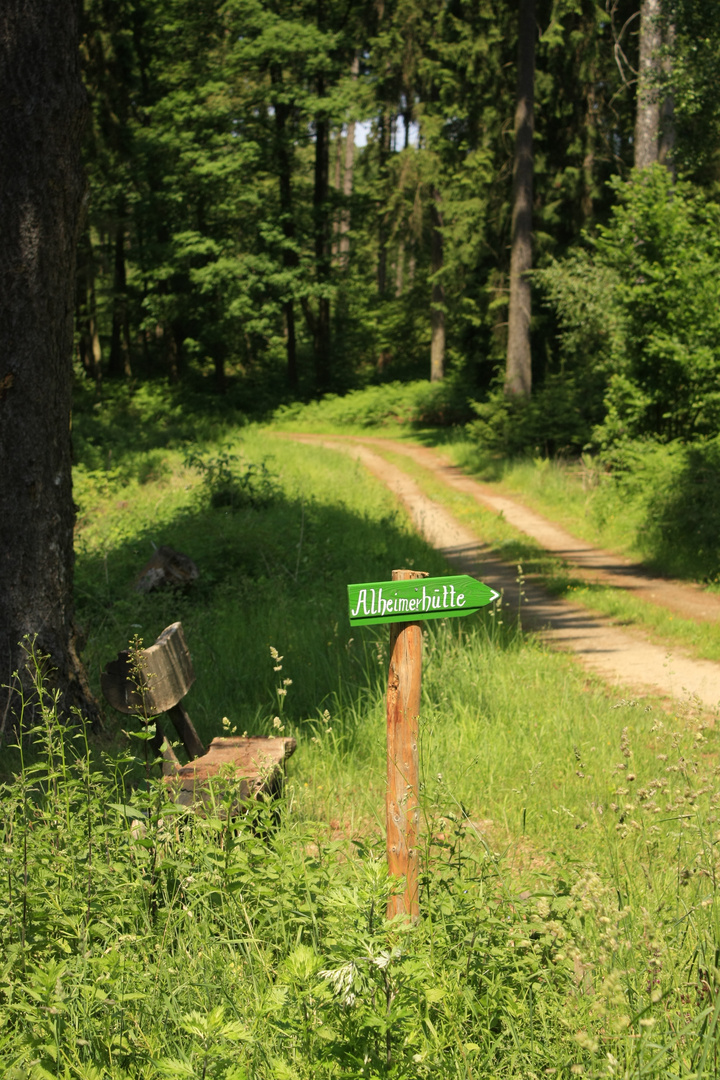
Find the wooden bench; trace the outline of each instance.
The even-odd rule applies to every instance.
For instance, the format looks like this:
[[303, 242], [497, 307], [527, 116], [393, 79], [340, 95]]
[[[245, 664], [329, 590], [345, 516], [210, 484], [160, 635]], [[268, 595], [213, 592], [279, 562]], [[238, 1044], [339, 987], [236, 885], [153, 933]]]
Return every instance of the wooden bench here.
[[[285, 773], [285, 762], [296, 750], [296, 741], [291, 738], [247, 737], [215, 737], [206, 751], [181, 700], [196, 679], [180, 621], [165, 629], [152, 646], [139, 652], [136, 670], [132, 670], [130, 650], [122, 650], [101, 674], [101, 688], [108, 703], [121, 713], [138, 716], [144, 719], [155, 718], [155, 734], [151, 742], [154, 752], [162, 758], [164, 780], [176, 801], [185, 806], [207, 804], [209, 797], [207, 781], [217, 777], [237, 782], [237, 798], [244, 800], [263, 794], [276, 794], [281, 790]], [[161, 714], [168, 714], [190, 760], [186, 766], [180, 763], [157, 718]]]

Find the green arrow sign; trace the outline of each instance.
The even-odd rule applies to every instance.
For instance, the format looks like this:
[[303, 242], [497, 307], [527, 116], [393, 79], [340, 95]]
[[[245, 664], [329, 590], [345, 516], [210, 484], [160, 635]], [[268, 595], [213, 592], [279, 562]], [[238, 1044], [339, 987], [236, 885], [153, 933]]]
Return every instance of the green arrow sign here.
[[405, 581], [389, 581], [348, 585], [349, 614], [351, 626], [414, 621], [461, 616], [474, 613], [497, 598], [499, 594], [488, 586], [467, 575], [432, 578], [418, 578]]

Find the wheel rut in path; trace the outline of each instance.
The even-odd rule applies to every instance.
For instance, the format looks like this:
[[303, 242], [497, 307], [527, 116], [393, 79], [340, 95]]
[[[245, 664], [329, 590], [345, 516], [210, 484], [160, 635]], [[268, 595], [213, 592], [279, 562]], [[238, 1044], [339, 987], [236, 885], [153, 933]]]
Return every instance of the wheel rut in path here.
[[[644, 575], [640, 568], [623, 559], [587, 545], [542, 517], [471, 479], [434, 450], [379, 438], [295, 434], [286, 436], [294, 441], [322, 446], [349, 454], [381, 480], [405, 507], [418, 532], [458, 570], [472, 574], [504, 594], [504, 605], [516, 614], [521, 602], [516, 568], [498, 559], [482, 541], [444, 508], [424, 494], [410, 476], [373, 451], [373, 447], [406, 455], [433, 472], [448, 486], [474, 496], [482, 505], [504, 514], [507, 521], [536, 539], [544, 547], [582, 570], [583, 577], [628, 589], [690, 618], [713, 619], [720, 616], [720, 598], [702, 592], [699, 588]], [[705, 707], [713, 708], [720, 703], [720, 664], [693, 658], [649, 641], [639, 632], [620, 628], [581, 607], [552, 596], [531, 580], [524, 582], [521, 619], [524, 628], [538, 632], [549, 644], [576, 654], [583, 664], [608, 682], [675, 699], [695, 695]]]

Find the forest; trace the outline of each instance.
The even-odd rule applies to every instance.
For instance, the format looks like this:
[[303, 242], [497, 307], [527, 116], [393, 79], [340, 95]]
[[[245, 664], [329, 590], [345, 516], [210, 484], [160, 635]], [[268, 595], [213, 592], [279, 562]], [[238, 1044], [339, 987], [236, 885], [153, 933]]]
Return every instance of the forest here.
[[[7, 1080], [567, 1080], [708, 1080], [720, 1071], [720, 7], [708, 0], [89, 0], [7, 0], [0, 8], [0, 1070]], [[181, 802], [177, 780], [199, 755], [147, 706], [140, 679], [152, 642], [180, 623], [192, 665], [181, 703], [198, 745], [287, 739], [296, 753], [251, 799], [246, 761], [198, 780], [193, 803]], [[390, 870], [390, 703], [398, 627], [412, 627], [422, 668], [412, 750], [418, 772], [396, 814], [414, 823], [413, 874]], [[347, 590], [383, 585], [397, 569], [441, 585], [459, 573], [492, 600], [467, 617], [388, 625], [350, 623]], [[115, 712], [102, 674], [127, 651], [136, 704]]]
[[505, 450], [571, 453], [636, 437], [667, 441], [709, 436], [717, 431], [718, 249], [718, 155], [720, 144], [720, 20], [712, 4], [692, 0], [526, 0], [436, 0], [272, 2], [197, 0], [89, 0], [83, 18], [82, 59], [93, 115], [84, 145], [91, 200], [78, 256], [76, 338], [79, 366], [99, 387], [103, 380], [162, 378], [230, 395], [256, 416], [278, 403], [390, 381], [438, 380], [436, 419], [463, 423], [479, 412], [477, 433]]

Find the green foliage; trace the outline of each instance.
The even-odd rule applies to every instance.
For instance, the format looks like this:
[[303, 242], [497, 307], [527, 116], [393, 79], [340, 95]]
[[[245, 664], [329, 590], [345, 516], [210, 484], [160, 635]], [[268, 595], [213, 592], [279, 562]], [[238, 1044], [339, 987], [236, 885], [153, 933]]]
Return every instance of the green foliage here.
[[602, 457], [612, 471], [612, 485], [620, 501], [634, 506], [640, 519], [636, 540], [637, 545], [651, 563], [662, 568], [665, 573], [716, 582], [720, 576], [720, 441], [717, 436], [686, 443], [679, 441], [661, 444], [651, 440], [622, 442], [616, 445]]
[[607, 225], [589, 239], [590, 252], [578, 253], [535, 274], [558, 312], [568, 369], [583, 374], [592, 365], [605, 381], [605, 414], [593, 437], [602, 448], [624, 439], [650, 436], [665, 441], [714, 433], [720, 421], [720, 396], [717, 385], [720, 357], [717, 344], [720, 334], [720, 209], [687, 184], [674, 184], [667, 170], [658, 165], [614, 186], [618, 199]]
[[424, 379], [408, 383], [390, 382], [351, 391], [343, 396], [328, 394], [321, 399], [305, 404], [298, 403], [280, 407], [273, 415], [273, 425], [292, 430], [321, 430], [337, 426], [344, 427], [368, 428], [373, 426], [397, 428], [403, 427], [445, 426], [464, 422], [469, 417], [464, 388], [459, 381], [450, 378], [434, 384]]
[[720, 24], [715, 9], [699, 0], [669, 0], [666, 9], [666, 17], [673, 22], [674, 40], [671, 55], [672, 63], [659, 79], [662, 92], [670, 88], [674, 101], [674, 126], [676, 141], [672, 158], [683, 176], [707, 187], [717, 199], [718, 185], [718, 148], [720, 141]]
[[[447, 1078], [587, 1073], [651, 1077], [702, 1075], [717, 1041], [717, 733], [688, 701], [667, 718], [648, 702], [611, 699], [563, 658], [517, 632], [504, 607], [472, 620], [441, 622], [426, 629], [420, 734], [422, 772], [421, 919], [417, 927], [383, 918], [389, 890], [381, 832], [385, 788], [384, 711], [387, 635], [366, 630], [353, 640], [344, 619], [346, 581], [381, 579], [393, 564], [443, 572], [442, 560], [407, 530], [378, 486], [341, 455], [276, 439], [281, 492], [269, 506], [228, 514], [194, 498], [199, 478], [181, 468], [182, 450], [166, 448], [164, 475], [100, 491], [87, 479], [79, 538], [79, 606], [89, 631], [93, 672], [142, 624], [145, 642], [177, 616], [183, 619], [198, 678], [187, 706], [206, 739], [232, 727], [292, 733], [298, 740], [284, 799], [232, 818], [233, 783], [221, 782], [208, 815], [186, 815], [145, 772], [150, 725], [122, 718], [130, 736], [90, 740], [80, 721], [69, 727], [38, 679], [43, 722], [4, 753], [0, 813], [4, 874], [0, 900], [0, 1073], [23, 1080], [155, 1080], [159, 1075], [223, 1080], [328, 1077]], [[201, 566], [197, 587], [182, 598], [135, 594], [128, 586], [140, 542], [157, 527]], [[247, 426], [231, 450], [266, 457], [270, 436]], [[197, 452], [220, 456], [229, 444], [224, 431]]]
[[[362, 386], [372, 372], [413, 380], [429, 368], [430, 301], [445, 314], [448, 366], [464, 372], [474, 388], [488, 386], [504, 350], [509, 208], [508, 138], [514, 110], [517, 12], [511, 3], [481, 4], [474, 0], [393, 0], [384, 4], [328, 2], [259, 3], [255, 0], [123, 0], [114, 4], [87, 0], [81, 56], [94, 114], [85, 152], [91, 190], [89, 226], [81, 246], [77, 331], [78, 352], [87, 375], [161, 374], [176, 382], [201, 373], [222, 393], [232, 381], [275, 388], [275, 398]], [[633, 97], [616, 68], [608, 14], [587, 0], [563, 0], [538, 6], [535, 165], [535, 236], [540, 259], [566, 249], [611, 199], [604, 182], [631, 156]], [[543, 358], [553, 343], [552, 321], [537, 321], [536, 356]], [[365, 127], [366, 144], [347, 148], [355, 124]], [[630, 15], [628, 0], [612, 7], [620, 25]], [[622, 42], [632, 66], [633, 39]]]
[[552, 456], [578, 453], [588, 440], [591, 432], [589, 412], [593, 402], [580, 393], [576, 379], [571, 375], [549, 375], [539, 389], [528, 399], [506, 395], [502, 387], [498, 387], [483, 401], [474, 403], [473, 408], [478, 418], [468, 425], [467, 430], [471, 439], [477, 442], [480, 449], [498, 455], [513, 457], [527, 454]]
[[[0, 905], [4, 927], [0, 992], [5, 1019], [0, 1056], [5, 1075], [126, 1078], [160, 1075], [222, 1078], [296, 1076], [455, 1076], [465, 1056], [501, 1066], [517, 1023], [546, 1024], [545, 1009], [535, 1004], [533, 989], [554, 962], [552, 940], [517, 951], [508, 935], [509, 923], [525, 934], [527, 915], [503, 883], [499, 859], [467, 838], [461, 821], [427, 851], [422, 926], [384, 919], [387, 900], [394, 887], [372, 839], [358, 842], [355, 854], [347, 841], [319, 840], [315, 823], [297, 818], [288, 803], [250, 806], [239, 818], [230, 816], [237, 793], [231, 780], [220, 783], [209, 815], [190, 815], [173, 804], [162, 781], [131, 791], [128, 781], [129, 756], [107, 760], [102, 771], [93, 762], [84, 728], [70, 735], [39, 683], [38, 691], [45, 704], [41, 725], [21, 736], [34, 740], [36, 755], [2, 791], [2, 828], [9, 890]], [[562, 963], [556, 989], [545, 997], [561, 1001], [571, 973]], [[558, 904], [557, 918], [572, 925], [565, 903]], [[440, 827], [431, 806], [430, 835]], [[532, 1037], [520, 1049], [524, 1058], [532, 1049]]]
[[[0, 945], [0, 1066], [8, 1077], [133, 1078], [176, 1076], [223, 1080], [362, 1076], [454, 1079], [472, 1072], [503, 1078], [549, 1070], [602, 1072], [609, 1062], [620, 1075], [693, 1077], [702, 1073], [717, 1039], [717, 907], [714, 848], [716, 735], [688, 711], [669, 720], [634, 700], [581, 702], [588, 692], [558, 678], [561, 664], [496, 627], [465, 638], [439, 625], [427, 640], [428, 691], [423, 700], [423, 774], [420, 923], [385, 920], [385, 904], [398, 883], [389, 880], [376, 828], [339, 836], [323, 822], [336, 792], [315, 803], [303, 795], [302, 777], [325, 783], [360, 768], [327, 726], [300, 748], [306, 766], [275, 805], [256, 803], [235, 815], [235, 782], [220, 779], [206, 815], [190, 813], [171, 802], [163, 782], [132, 783], [133, 752], [96, 761], [81, 720], [69, 728], [44, 690], [41, 657], [36, 657], [41, 722], [19, 740], [17, 776], [1, 787], [0, 814], [6, 885], [0, 900], [4, 932]], [[495, 815], [503, 806], [519, 837], [470, 815], [469, 804], [479, 793]], [[477, 652], [481, 639], [497, 660], [477, 682]], [[483, 733], [483, 754], [476, 753], [479, 722]], [[531, 857], [536, 869], [522, 869], [522, 856]], [[449, 776], [465, 789], [459, 799]], [[513, 785], [510, 800], [500, 778]], [[552, 762], [540, 756], [553, 745]]]
[[268, 505], [278, 492], [277, 481], [264, 461], [258, 462], [247, 461], [243, 456], [228, 449], [213, 452], [190, 451], [183, 462], [186, 467], [195, 470], [201, 477], [201, 491], [213, 508], [227, 508], [233, 512], [244, 506], [256, 508]]

